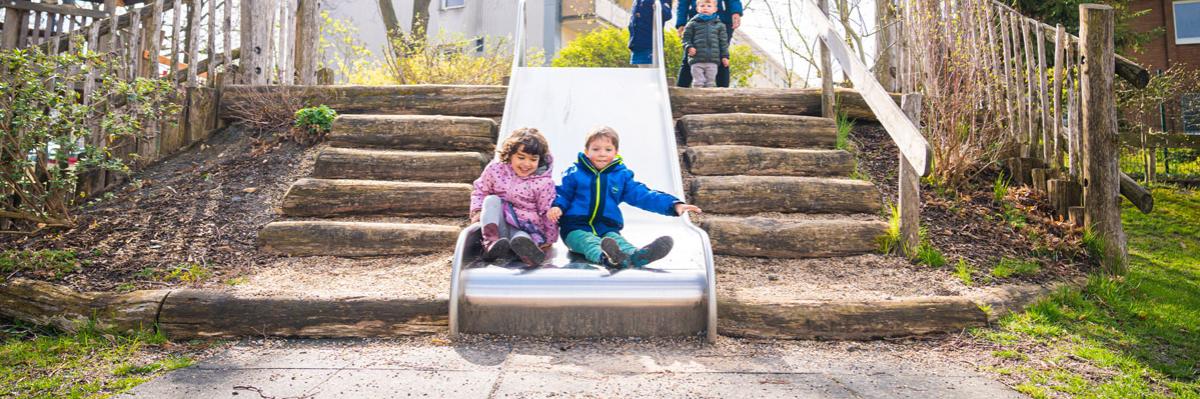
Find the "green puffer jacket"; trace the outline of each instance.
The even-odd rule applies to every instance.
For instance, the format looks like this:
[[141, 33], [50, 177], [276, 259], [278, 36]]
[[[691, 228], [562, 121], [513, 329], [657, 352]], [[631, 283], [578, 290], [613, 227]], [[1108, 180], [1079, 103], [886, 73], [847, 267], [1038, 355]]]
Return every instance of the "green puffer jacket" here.
[[715, 63], [720, 64], [722, 59], [729, 58], [729, 38], [725, 25], [714, 15], [706, 21], [701, 14], [694, 17], [687, 23], [682, 41], [686, 53], [691, 48], [696, 48], [696, 55], [689, 57], [689, 63]]

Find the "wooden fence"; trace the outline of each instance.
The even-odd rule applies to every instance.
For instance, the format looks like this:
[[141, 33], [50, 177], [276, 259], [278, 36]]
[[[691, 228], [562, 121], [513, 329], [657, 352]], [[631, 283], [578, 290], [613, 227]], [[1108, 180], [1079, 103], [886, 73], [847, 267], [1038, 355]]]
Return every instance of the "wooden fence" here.
[[[138, 78], [168, 79], [179, 91], [178, 101], [183, 111], [173, 120], [144, 126], [145, 130], [133, 140], [109, 142], [108, 135], [97, 126], [87, 140], [88, 144], [106, 148], [124, 160], [136, 160], [135, 166], [144, 166], [203, 139], [219, 125], [216, 109], [222, 85], [238, 83], [261, 84], [315, 84], [319, 27], [317, 0], [165, 0], [122, 6], [115, 0], [106, 0], [95, 8], [34, 2], [26, 0], [0, 0], [4, 23], [0, 46], [4, 50], [37, 47], [50, 55], [75, 50], [76, 43], [82, 43], [85, 51], [102, 53], [121, 66], [119, 77], [128, 81]], [[101, 172], [83, 179], [83, 191], [90, 194], [109, 189], [123, 177]], [[78, 90], [86, 102], [98, 83], [92, 74]], [[71, 40], [72, 36], [81, 37], [83, 41]]]
[[[930, 58], [950, 59], [955, 71], [970, 73], [985, 90], [976, 106], [1000, 122], [1017, 150], [1004, 162], [1014, 181], [1046, 193], [1058, 213], [1082, 226], [1090, 226], [1103, 236], [1114, 240], [1109, 247], [1124, 257], [1124, 239], [1120, 228], [1118, 191], [1147, 212], [1153, 206], [1149, 193], [1117, 170], [1117, 141], [1114, 78], [1121, 77], [1140, 89], [1150, 80], [1147, 71], [1113, 52], [1113, 9], [1101, 6], [1087, 5], [1080, 6], [1080, 36], [1069, 35], [1063, 26], [1051, 26], [1026, 17], [996, 0], [900, 0], [895, 4], [896, 38], [892, 57], [899, 90], [937, 95], [939, 80], [930, 77]], [[944, 45], [930, 47], [931, 41]]]

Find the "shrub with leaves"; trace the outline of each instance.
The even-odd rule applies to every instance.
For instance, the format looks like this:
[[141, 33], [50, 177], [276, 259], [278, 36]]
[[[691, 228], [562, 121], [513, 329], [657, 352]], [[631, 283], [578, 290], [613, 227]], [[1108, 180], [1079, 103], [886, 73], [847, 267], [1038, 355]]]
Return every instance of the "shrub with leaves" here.
[[[627, 47], [629, 39], [628, 29], [611, 27], [595, 30], [578, 37], [564, 46], [552, 61], [553, 67], [634, 67], [629, 63], [632, 54]], [[748, 45], [732, 45], [730, 49], [730, 63], [731, 83], [735, 86], [747, 86], [763, 60], [752, 52]], [[683, 53], [681, 39], [674, 30], [666, 29], [664, 33], [664, 50], [666, 61], [666, 71], [669, 82], [675, 80], [682, 61]]]
[[337, 116], [336, 111], [325, 105], [303, 108], [295, 112], [295, 118], [292, 133], [292, 139], [302, 144], [309, 144], [317, 142], [323, 139], [325, 135], [331, 131], [333, 121]]
[[[0, 217], [16, 221], [15, 230], [34, 230], [49, 226], [67, 226], [72, 221], [71, 208], [80, 197], [78, 186], [79, 177], [98, 168], [128, 173], [127, 160], [117, 159], [103, 144], [132, 139], [179, 111], [177, 88], [165, 79], [138, 79], [130, 82], [117, 77], [122, 66], [111, 63], [107, 54], [76, 52], [47, 55], [38, 46], [33, 48], [0, 52], [0, 195]], [[85, 106], [82, 96], [75, 88], [83, 86], [89, 71], [96, 77], [95, 85]], [[75, 49], [84, 48], [77, 37]], [[73, 158], [79, 162], [71, 166]]]
[[[503, 85], [511, 71], [513, 52], [507, 38], [490, 36], [468, 38], [460, 34], [439, 32], [431, 38], [418, 38], [400, 33], [391, 33], [389, 41], [390, 52], [385, 54], [385, 69], [394, 84], [440, 84]], [[525, 53], [525, 64], [531, 66], [538, 66], [544, 63], [544, 52], [532, 48]]]

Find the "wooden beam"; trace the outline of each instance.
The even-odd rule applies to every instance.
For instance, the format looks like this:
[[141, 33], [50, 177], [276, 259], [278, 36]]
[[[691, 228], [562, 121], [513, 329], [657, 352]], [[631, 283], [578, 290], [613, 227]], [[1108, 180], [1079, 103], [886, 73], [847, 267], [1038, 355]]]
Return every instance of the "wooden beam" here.
[[295, 68], [298, 74], [299, 84], [304, 85], [315, 85], [318, 48], [318, 37], [320, 25], [317, 4], [317, 0], [299, 0], [300, 2], [295, 22], [296, 26]]
[[42, 3], [35, 3], [25, 0], [0, 0], [0, 7], [5, 8], [39, 12], [43, 12], [76, 16], [81, 16], [98, 19], [105, 18], [109, 15], [106, 12], [62, 5]]
[[[823, 42], [820, 45], [820, 53], [822, 88], [822, 116], [828, 118], [833, 118], [837, 115], [834, 114], [834, 93], [832, 78], [832, 66], [829, 45]], [[828, 20], [829, 16], [828, 5], [828, 0], [817, 0], [820, 11], [823, 19]]]
[[1092, 231], [1103, 242], [1101, 263], [1106, 272], [1116, 275], [1124, 274], [1128, 263], [1126, 241], [1121, 221], [1118, 193], [1120, 181], [1118, 159], [1112, 155], [1117, 153], [1117, 116], [1113, 87], [1115, 11], [1110, 6], [1091, 4], [1080, 5], [1080, 29], [1083, 47], [1082, 105], [1083, 131], [1082, 137], [1084, 202], [1085, 211], [1084, 226]]
[[[899, 157], [898, 195], [897, 204], [899, 212], [900, 225], [901, 251], [906, 256], [914, 255], [919, 244], [920, 180], [919, 176], [904, 154], [900, 152]], [[922, 107], [922, 94], [907, 94], [902, 97], [902, 108], [907, 116], [915, 125], [920, 126]]]

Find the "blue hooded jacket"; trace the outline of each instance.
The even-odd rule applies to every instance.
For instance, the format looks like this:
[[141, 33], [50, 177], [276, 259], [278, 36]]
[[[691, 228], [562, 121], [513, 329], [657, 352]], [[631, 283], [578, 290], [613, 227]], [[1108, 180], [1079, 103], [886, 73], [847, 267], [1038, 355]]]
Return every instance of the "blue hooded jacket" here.
[[[717, 15], [730, 31], [732, 31], [732, 15], [736, 14], [740, 15], [743, 14], [743, 6], [741, 0], [717, 0]], [[675, 20], [676, 27], [683, 27], [698, 13], [696, 9], [696, 0], [679, 0], [677, 6]]]
[[597, 170], [583, 153], [579, 153], [577, 162], [565, 171], [560, 185], [556, 188], [557, 194], [554, 205], [564, 212], [559, 220], [560, 232], [563, 237], [575, 230], [584, 230], [600, 236], [610, 232], [619, 232], [623, 227], [623, 217], [618, 205], [623, 202], [648, 211], [669, 216], [677, 216], [673, 205], [683, 202], [672, 195], [651, 189], [634, 179], [634, 173], [623, 164], [623, 159], [618, 157], [602, 170]]
[[[630, 35], [630, 39], [627, 47], [632, 50], [648, 50], [653, 48], [653, 37], [654, 27], [651, 22], [654, 12], [654, 0], [636, 0], [631, 12], [632, 14], [628, 28]], [[670, 0], [661, 0], [662, 8], [662, 23], [669, 21], [672, 13], [670, 4]]]

